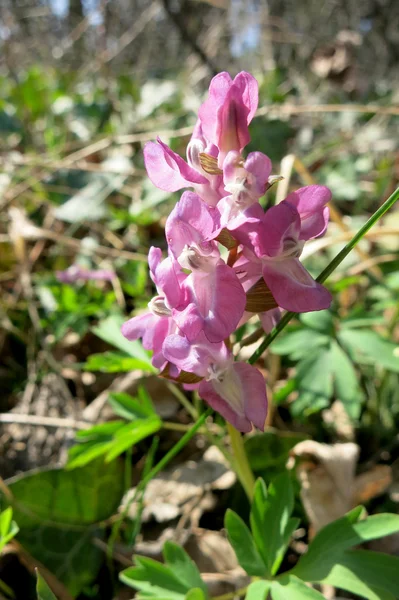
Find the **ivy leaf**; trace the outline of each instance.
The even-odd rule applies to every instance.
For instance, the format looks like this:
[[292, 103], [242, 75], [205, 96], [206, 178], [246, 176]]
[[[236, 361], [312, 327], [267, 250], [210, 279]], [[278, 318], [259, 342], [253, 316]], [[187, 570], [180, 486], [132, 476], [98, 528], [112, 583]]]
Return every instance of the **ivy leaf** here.
[[72, 596], [77, 596], [85, 586], [90, 584], [95, 578], [104, 559], [104, 553], [92, 543], [94, 538], [104, 538], [103, 522], [116, 512], [124, 492], [124, 471], [123, 464], [116, 461], [105, 465], [100, 459], [82, 468], [76, 469], [72, 472], [61, 468], [37, 470], [19, 475], [6, 482], [13, 496], [12, 508], [20, 529], [18, 540], [32, 556], [45, 565], [69, 590]]

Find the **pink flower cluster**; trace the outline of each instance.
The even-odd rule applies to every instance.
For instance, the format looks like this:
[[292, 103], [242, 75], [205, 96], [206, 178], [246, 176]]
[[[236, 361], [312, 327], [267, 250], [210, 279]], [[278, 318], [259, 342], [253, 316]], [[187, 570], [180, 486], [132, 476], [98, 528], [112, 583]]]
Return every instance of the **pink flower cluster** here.
[[144, 151], [145, 165], [151, 181], [160, 189], [172, 192], [189, 187], [168, 217], [165, 230], [169, 256], [163, 259], [161, 249], [152, 247], [149, 253], [150, 273], [158, 293], [149, 303], [149, 311], [126, 322], [121, 330], [128, 340], [142, 338], [144, 348], [153, 351], [153, 363], [165, 376], [184, 383], [196, 384], [201, 397], [240, 431], [250, 431], [253, 424], [263, 431], [267, 412], [267, 400], [264, 379], [259, 370], [247, 363], [235, 362], [229, 344], [229, 336], [256, 312], [266, 331], [279, 319], [280, 309], [303, 312], [327, 309], [331, 301], [330, 293], [313, 279], [299, 260], [305, 241], [323, 234], [326, 229], [329, 213], [326, 204], [332, 197], [327, 187], [314, 185], [302, 188], [290, 194], [283, 202], [264, 211], [259, 201], [272, 183], [270, 158], [260, 152], [242, 154], [250, 139], [248, 128], [258, 105], [258, 84], [250, 74], [242, 72], [233, 79], [226, 73], [220, 73], [211, 81], [208, 98], [201, 106], [194, 132], [187, 148], [187, 162], [159, 140], [146, 145]]

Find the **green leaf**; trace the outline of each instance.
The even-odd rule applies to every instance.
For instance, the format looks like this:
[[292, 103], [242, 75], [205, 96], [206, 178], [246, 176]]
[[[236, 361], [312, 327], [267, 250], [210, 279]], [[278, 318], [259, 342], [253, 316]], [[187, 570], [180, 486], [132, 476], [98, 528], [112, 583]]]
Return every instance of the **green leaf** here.
[[283, 355], [288, 354], [293, 361], [304, 357], [309, 357], [309, 348], [311, 351], [312, 355], [317, 355], [317, 348], [327, 346], [330, 338], [325, 335], [309, 329], [302, 328], [287, 333], [276, 341], [273, 345], [273, 353]]
[[117, 392], [111, 393], [108, 401], [116, 414], [121, 417], [130, 421], [138, 418], [142, 418], [154, 415], [156, 414], [152, 401], [150, 396], [144, 387], [140, 386], [137, 399], [133, 397], [129, 394], [121, 392]]
[[0, 513], [0, 550], [18, 533], [19, 529], [18, 525], [12, 520], [13, 512], [12, 508], [9, 507]]
[[94, 538], [104, 538], [104, 530], [100, 523], [106, 520], [117, 511], [124, 492], [124, 471], [123, 464], [115, 461], [109, 464], [98, 460], [85, 467], [69, 471], [60, 468], [39, 470], [23, 474], [8, 480], [7, 484], [13, 496], [13, 507], [15, 518], [21, 528], [17, 539], [32, 556], [45, 565], [69, 590], [72, 596], [77, 596], [84, 587], [93, 581], [104, 559], [104, 553], [93, 542]]
[[95, 459], [106, 454], [106, 453], [112, 445], [114, 439], [117, 432], [124, 427], [126, 422], [119, 420], [100, 424], [88, 429], [77, 432], [76, 436], [76, 440], [81, 443], [76, 444], [69, 449], [66, 469], [73, 469], [79, 467], [85, 466]]
[[331, 570], [322, 582], [345, 590], [353, 593], [368, 600], [395, 600], [399, 594], [399, 581], [398, 577], [399, 561], [399, 557], [391, 556], [385, 554], [362, 550], [344, 552], [338, 563], [334, 564]]
[[280, 467], [283, 470], [287, 461], [290, 450], [301, 441], [305, 440], [308, 436], [300, 433], [285, 431], [269, 431], [252, 435], [245, 440], [245, 450], [252, 470], [257, 471], [267, 470]]
[[158, 431], [162, 426], [162, 421], [157, 415], [146, 419], [138, 419], [128, 424], [116, 432], [115, 438], [109, 448], [106, 455], [106, 461], [108, 462], [113, 460], [122, 453], [142, 440]]
[[94, 333], [103, 340], [130, 356], [148, 364], [150, 369], [154, 370], [151, 364], [149, 355], [146, 350], [142, 347], [141, 343], [137, 341], [129, 341], [121, 334], [121, 326], [126, 320], [125, 318], [119, 315], [111, 315], [99, 323], [98, 326], [93, 328], [93, 333]]
[[378, 514], [361, 521], [355, 522], [361, 514], [362, 508], [358, 507], [343, 517], [331, 523], [319, 531], [310, 545], [306, 554], [302, 556], [292, 572], [305, 581], [320, 581], [327, 577], [333, 565], [339, 562], [343, 552], [358, 544], [385, 536], [399, 531], [399, 515], [387, 514]]
[[332, 368], [334, 376], [334, 380], [337, 396], [342, 402], [348, 415], [353, 419], [357, 419], [360, 415], [362, 403], [364, 399], [363, 393], [360, 387], [356, 373], [351, 361], [344, 351], [334, 339], [331, 343], [331, 354]]
[[300, 314], [300, 319], [303, 324], [310, 328], [323, 333], [329, 336], [334, 330], [334, 325], [332, 313], [328, 310], [321, 310], [323, 311], [318, 311]]
[[166, 564], [168, 564], [172, 571], [187, 588], [200, 588], [207, 596], [207, 587], [203, 581], [200, 572], [195, 564], [181, 546], [169, 541], [167, 541], [164, 546], [163, 553]]
[[267, 600], [269, 592], [271, 588], [272, 582], [264, 580], [262, 581], [256, 581], [250, 584], [248, 588], [246, 593], [245, 600]]
[[333, 378], [331, 357], [331, 353], [330, 349], [319, 349], [317, 356], [312, 353], [298, 364], [295, 379], [297, 383], [298, 394], [298, 398], [292, 405], [291, 409], [294, 416], [306, 416], [320, 410], [328, 405], [333, 392]]
[[37, 577], [37, 582], [36, 589], [38, 600], [57, 600], [56, 596], [55, 596], [45, 580], [42, 576], [38, 570], [36, 571]]
[[290, 518], [293, 508], [294, 500], [291, 480], [288, 473], [284, 472], [272, 481], [267, 491], [263, 481], [259, 479], [256, 483], [250, 517], [252, 533], [257, 547], [266, 567], [267, 576], [276, 574], [286, 550], [292, 530], [293, 522]]
[[205, 595], [204, 594], [203, 590], [199, 588], [194, 588], [187, 593], [185, 597], [185, 600], [206, 600], [207, 596]]
[[171, 542], [167, 542], [164, 547], [164, 556], [166, 565], [152, 559], [143, 557], [135, 557], [136, 566], [124, 570], [120, 575], [121, 582], [140, 591], [136, 598], [151, 598], [161, 600], [186, 600], [187, 596], [191, 600], [202, 600], [208, 598], [207, 588], [201, 577], [197, 568], [183, 549]]
[[78, 432], [76, 438], [79, 443], [69, 450], [69, 459], [66, 468], [71, 469], [88, 464], [94, 459], [104, 455], [107, 462], [113, 460], [125, 451], [139, 442], [143, 439], [157, 432], [162, 427], [162, 421], [155, 413], [150, 416], [143, 418], [138, 418], [128, 423], [118, 420], [94, 426], [92, 428]]
[[232, 510], [228, 509], [225, 516], [225, 527], [227, 531], [228, 538], [234, 550], [240, 565], [246, 571], [248, 575], [261, 577], [265, 575], [265, 565], [258, 551], [251, 533], [249, 529], [241, 518]]
[[339, 332], [339, 338], [342, 344], [350, 351], [353, 356], [355, 361], [364, 364], [379, 365], [387, 369], [395, 372], [399, 372], [398, 346], [390, 341], [381, 337], [379, 334], [371, 330], [365, 330], [345, 329]]
[[112, 373], [129, 372], [133, 370], [141, 370], [147, 372], [154, 372], [155, 370], [149, 362], [134, 358], [125, 353], [119, 352], [108, 351], [103, 353], [98, 353], [90, 355], [83, 367], [85, 371], [97, 371], [105, 373]]
[[271, 591], [272, 600], [324, 600], [324, 596], [319, 592], [305, 584], [304, 582], [292, 575], [287, 575], [276, 581], [272, 582]]

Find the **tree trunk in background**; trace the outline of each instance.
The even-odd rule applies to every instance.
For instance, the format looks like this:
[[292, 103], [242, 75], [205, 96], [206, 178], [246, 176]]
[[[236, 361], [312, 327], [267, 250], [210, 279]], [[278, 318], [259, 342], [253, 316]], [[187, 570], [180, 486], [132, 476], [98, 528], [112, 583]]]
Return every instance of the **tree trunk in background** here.
[[71, 32], [84, 18], [84, 13], [82, 0], [69, 0], [69, 11], [68, 15], [69, 29]]

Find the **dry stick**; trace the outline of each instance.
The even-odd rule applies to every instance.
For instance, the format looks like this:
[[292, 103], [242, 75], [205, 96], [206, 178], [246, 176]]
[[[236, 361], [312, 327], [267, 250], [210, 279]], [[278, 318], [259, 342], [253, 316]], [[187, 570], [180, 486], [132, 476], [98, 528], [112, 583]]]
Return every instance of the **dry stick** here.
[[[96, 254], [108, 257], [110, 256], [114, 258], [126, 258], [124, 259], [144, 262], [148, 263], [148, 257], [144, 254], [111, 248], [99, 245], [91, 250]], [[82, 251], [82, 242], [78, 239], [58, 234], [52, 231], [40, 228], [37, 228], [37, 236], [42, 237], [55, 242], [61, 245], [65, 245], [73, 248], [78, 251]]]
[[281, 114], [286, 114], [290, 115], [295, 114], [312, 113], [351, 112], [371, 114], [378, 114], [390, 116], [399, 116], [399, 106], [381, 106], [374, 104], [365, 105], [357, 104], [332, 104], [310, 105], [270, 104], [272, 105], [260, 107], [257, 111], [256, 116], [268, 115], [269, 113], [275, 111]]
[[[378, 114], [388, 116], [399, 115], [399, 107], [393, 106], [381, 106], [372, 104], [368, 105], [350, 104], [306, 105], [298, 106], [286, 104], [272, 104], [258, 109], [256, 116], [275, 114], [287, 115], [338, 112], [351, 112], [371, 114]], [[193, 126], [189, 126], [174, 130], [154, 131], [108, 137], [103, 138], [84, 148], [65, 157], [62, 168], [67, 168], [72, 165], [77, 161], [99, 151], [106, 149], [114, 143], [119, 144], [127, 144], [146, 141], [154, 139], [159, 135], [161, 137], [184, 137], [192, 134]], [[41, 170], [36, 176], [25, 181], [13, 187], [4, 194], [4, 199], [2, 207], [31, 187], [32, 184], [39, 182], [47, 176], [47, 171]]]
[[[294, 167], [307, 185], [314, 185], [316, 182], [310, 172], [299, 158], [295, 156], [294, 163]], [[340, 229], [344, 232], [350, 231], [350, 227], [343, 221], [343, 217], [339, 210], [331, 200], [328, 204], [329, 206], [331, 220], [337, 224]], [[377, 280], [381, 282], [383, 278], [383, 274], [380, 268], [376, 265], [371, 265], [369, 270]], [[366, 261], [370, 259], [370, 255], [361, 248], [357, 246], [355, 250], [362, 260]]]
[[392, 253], [389, 254], [373, 257], [361, 263], [356, 265], [349, 269], [348, 274], [351, 276], [359, 274], [366, 270], [370, 269], [371, 266], [377, 265], [382, 263], [391, 262], [397, 259], [399, 255]]
[[50, 417], [15, 413], [8, 412], [10, 413], [0, 413], [0, 423], [17, 424], [32, 426], [40, 426], [52, 428], [83, 429], [91, 428], [92, 423], [68, 418]]

